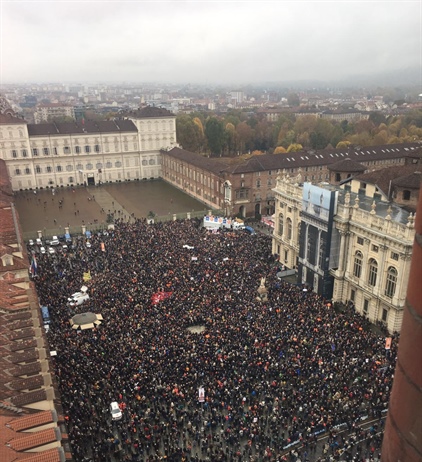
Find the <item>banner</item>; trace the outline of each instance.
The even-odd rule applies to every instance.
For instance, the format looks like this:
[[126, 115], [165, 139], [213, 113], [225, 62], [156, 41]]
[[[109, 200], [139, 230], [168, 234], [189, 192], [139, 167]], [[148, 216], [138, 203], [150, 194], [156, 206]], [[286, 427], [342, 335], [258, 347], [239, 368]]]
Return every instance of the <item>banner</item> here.
[[205, 402], [205, 391], [203, 387], [200, 387], [198, 391], [198, 401], [201, 403]]
[[156, 293], [152, 295], [151, 300], [153, 305], [156, 305], [163, 300], [170, 297], [171, 296], [173, 292], [167, 292], [159, 291], [161, 292], [156, 292]]
[[83, 275], [83, 281], [87, 281], [91, 280], [91, 275], [89, 270], [88, 272], [84, 272]]
[[386, 350], [390, 350], [391, 348], [392, 339], [391, 337], [387, 337], [385, 340], [385, 348]]
[[36, 258], [34, 253], [32, 256], [32, 259], [30, 269], [32, 276], [35, 276], [37, 272], [37, 263]]

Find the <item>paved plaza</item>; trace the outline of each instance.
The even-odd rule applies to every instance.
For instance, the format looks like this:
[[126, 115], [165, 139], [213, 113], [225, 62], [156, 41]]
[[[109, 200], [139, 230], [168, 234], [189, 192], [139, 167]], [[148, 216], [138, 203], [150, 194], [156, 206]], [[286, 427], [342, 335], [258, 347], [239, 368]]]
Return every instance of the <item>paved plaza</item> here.
[[42, 231], [43, 235], [48, 237], [54, 234], [63, 234], [65, 227], [69, 227], [72, 234], [80, 233], [84, 224], [88, 229], [107, 226], [107, 215], [112, 212], [116, 218], [122, 218], [127, 221], [145, 217], [151, 212], [160, 217], [172, 218], [174, 214], [185, 214], [189, 212], [206, 212], [207, 207], [203, 204], [161, 180], [154, 181], [121, 183], [89, 187], [61, 188], [33, 191], [22, 191], [16, 193], [15, 201], [19, 216], [23, 234], [25, 239], [35, 238], [38, 230]]

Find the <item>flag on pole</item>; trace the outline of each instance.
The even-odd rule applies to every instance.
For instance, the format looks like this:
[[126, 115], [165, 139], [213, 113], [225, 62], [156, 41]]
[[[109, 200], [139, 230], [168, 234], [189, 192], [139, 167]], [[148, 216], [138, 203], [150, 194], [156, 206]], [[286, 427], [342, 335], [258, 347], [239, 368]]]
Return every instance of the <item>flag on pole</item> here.
[[89, 270], [88, 272], [84, 272], [83, 275], [83, 281], [87, 281], [91, 280], [91, 274]]
[[37, 272], [37, 263], [36, 258], [34, 253], [32, 256], [31, 266], [30, 269], [32, 276], [35, 276]]

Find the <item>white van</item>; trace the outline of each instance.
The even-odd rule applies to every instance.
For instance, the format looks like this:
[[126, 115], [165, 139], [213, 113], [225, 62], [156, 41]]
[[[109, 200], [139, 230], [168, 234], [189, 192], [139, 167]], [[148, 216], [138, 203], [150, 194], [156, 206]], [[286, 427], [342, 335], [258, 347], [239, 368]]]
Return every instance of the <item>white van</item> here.
[[110, 411], [112, 418], [113, 421], [120, 420], [122, 417], [122, 413], [119, 406], [117, 402], [112, 402], [110, 405]]

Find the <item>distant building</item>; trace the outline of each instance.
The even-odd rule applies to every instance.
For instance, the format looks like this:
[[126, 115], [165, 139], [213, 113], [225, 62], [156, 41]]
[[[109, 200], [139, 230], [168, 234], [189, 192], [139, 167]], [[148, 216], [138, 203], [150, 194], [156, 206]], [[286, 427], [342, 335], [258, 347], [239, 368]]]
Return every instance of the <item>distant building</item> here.
[[34, 120], [37, 125], [43, 122], [48, 122], [56, 118], [62, 118], [66, 117], [70, 118], [75, 119], [75, 114], [74, 107], [71, 105], [60, 103], [53, 103], [45, 104], [44, 103], [36, 105], [36, 110], [34, 114]]

